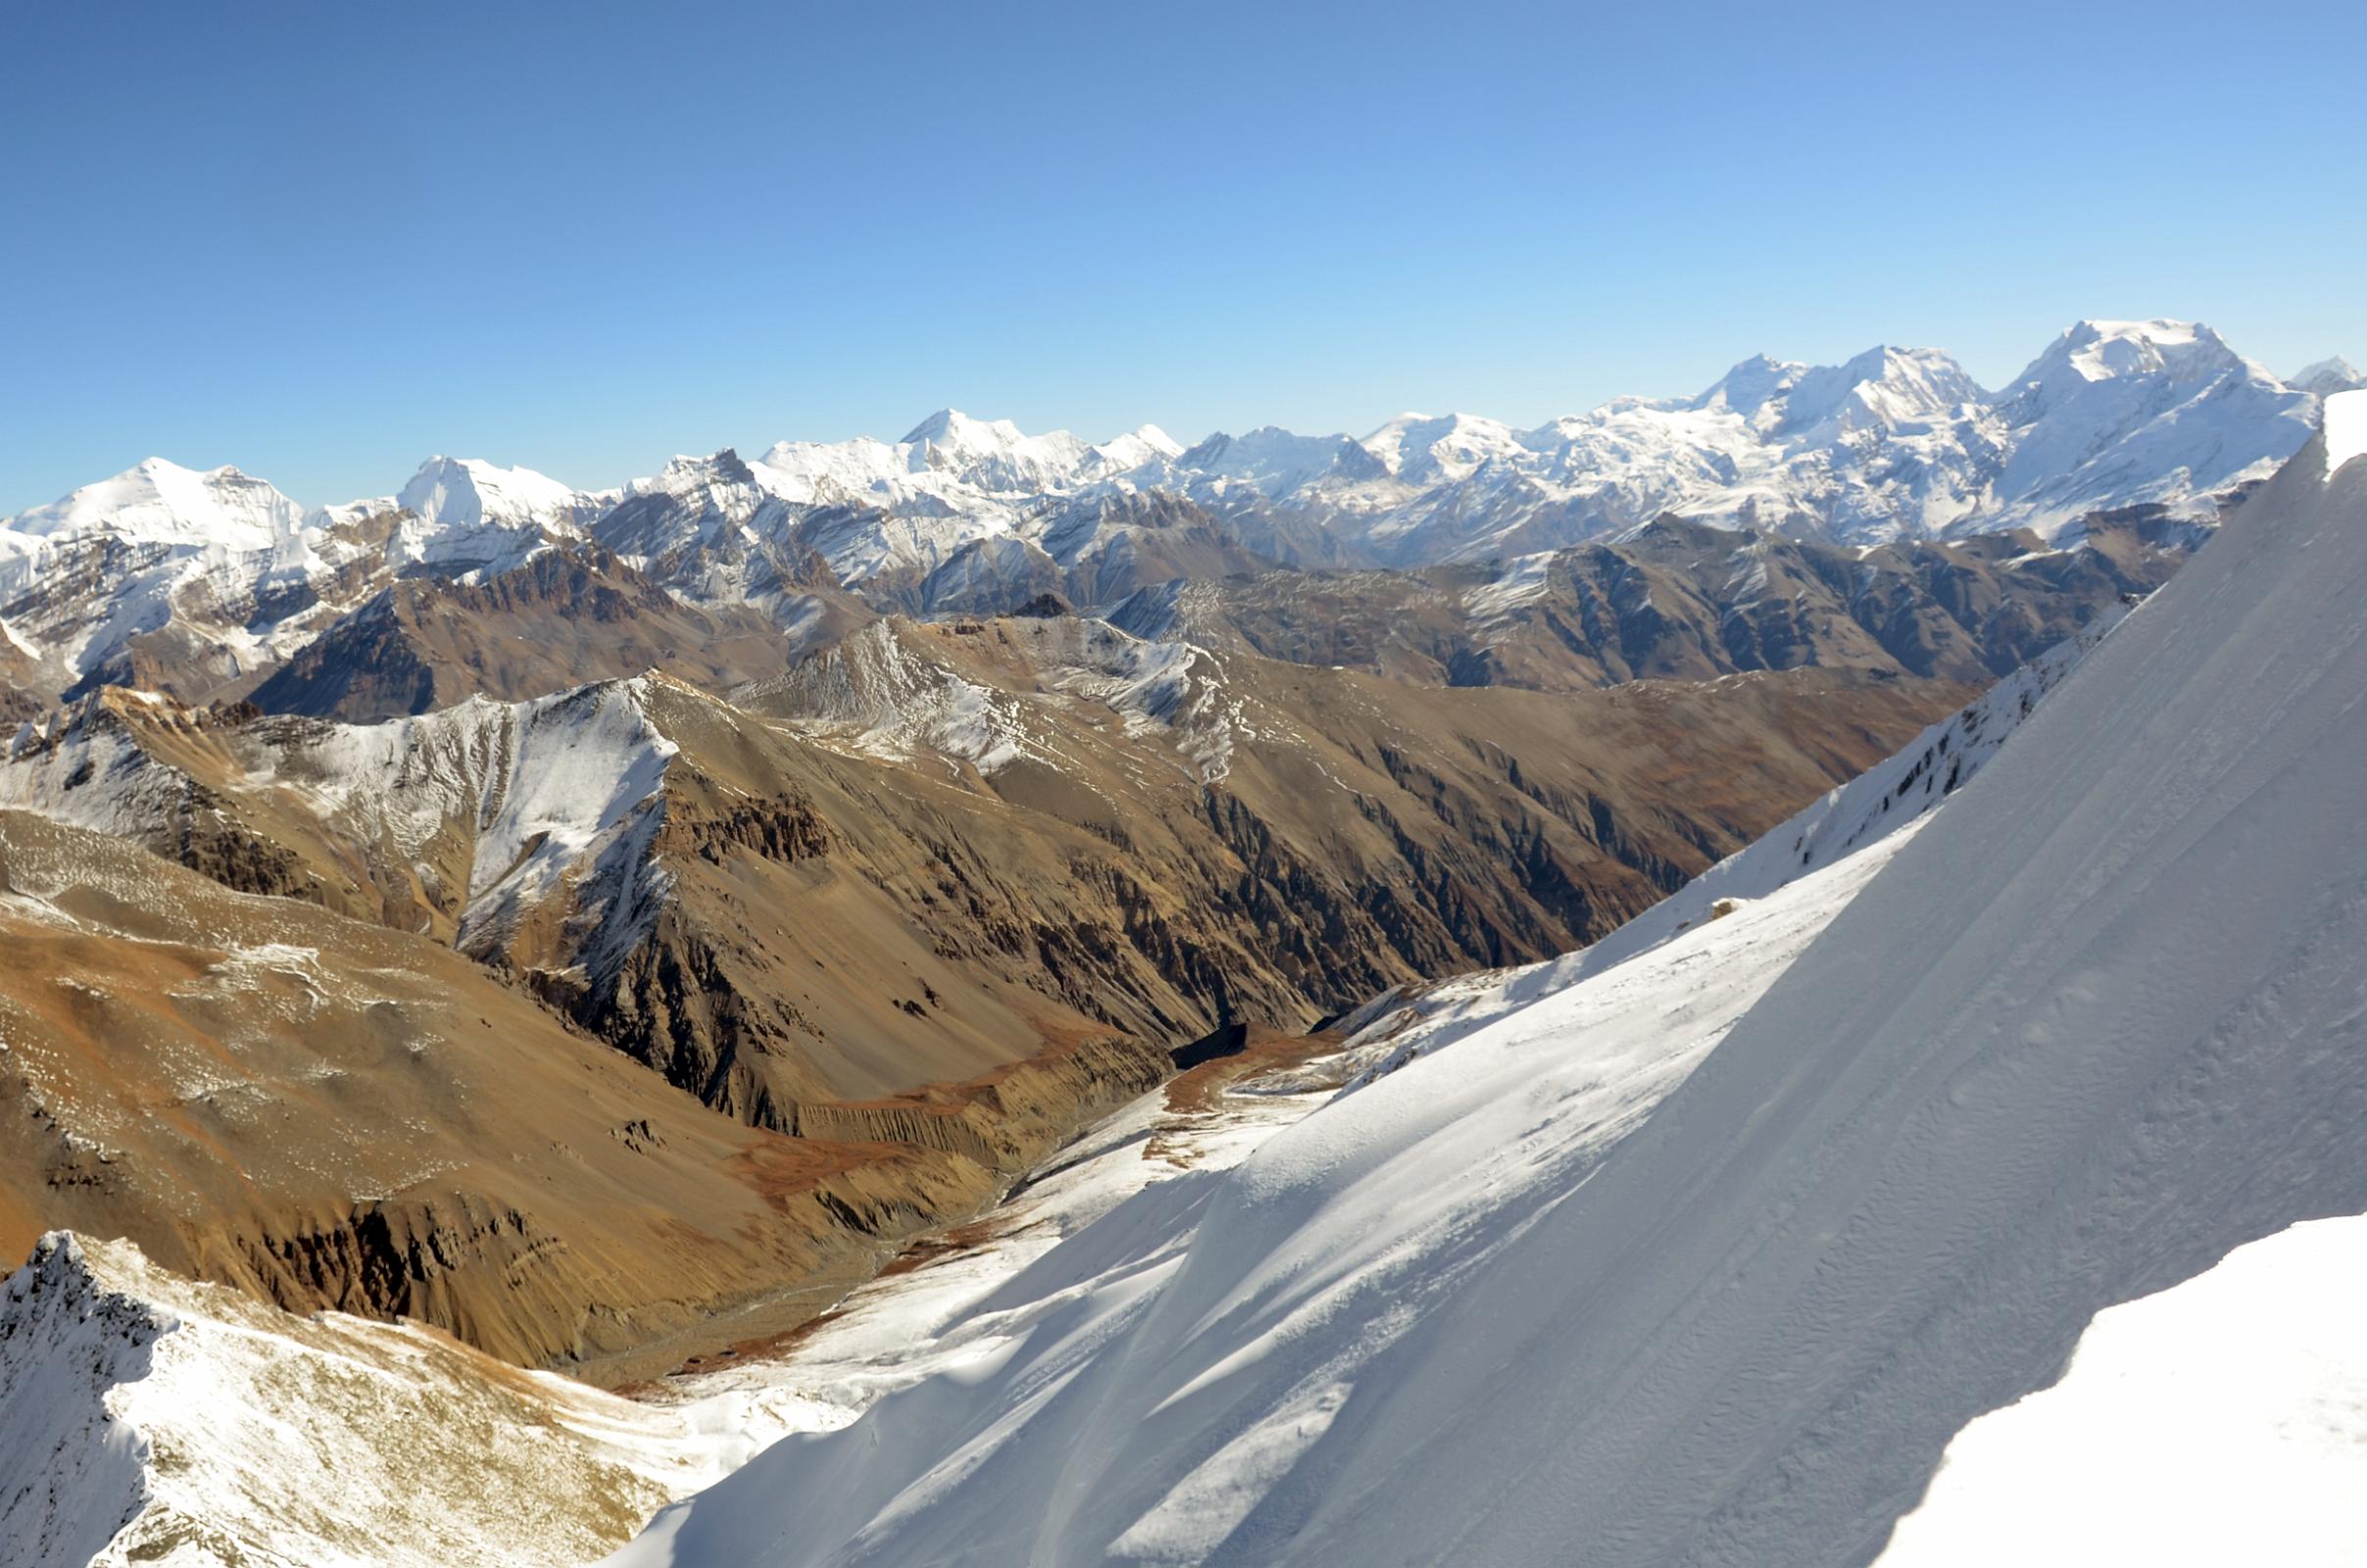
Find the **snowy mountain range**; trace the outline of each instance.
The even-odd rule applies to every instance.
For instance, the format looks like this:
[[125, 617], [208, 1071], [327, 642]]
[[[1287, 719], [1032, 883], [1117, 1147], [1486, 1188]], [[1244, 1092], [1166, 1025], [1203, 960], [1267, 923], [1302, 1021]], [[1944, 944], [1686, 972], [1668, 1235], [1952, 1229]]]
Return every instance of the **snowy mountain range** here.
[[1690, 399], [1624, 399], [1525, 431], [1474, 415], [1401, 416], [1360, 440], [1265, 428], [1184, 446], [1149, 424], [1101, 444], [941, 411], [895, 442], [780, 443], [759, 457], [684, 458], [616, 491], [578, 491], [544, 475], [473, 460], [432, 458], [397, 495], [309, 510], [233, 467], [195, 472], [157, 459], [0, 523], [0, 676], [56, 692], [98, 677], [139, 685], [144, 665], [197, 662], [224, 685], [282, 662], [340, 612], [407, 575], [480, 580], [570, 540], [594, 540], [691, 605], [757, 608], [790, 630], [814, 617], [817, 587], [848, 588], [903, 610], [1007, 608], [1047, 589], [1109, 607], [1142, 586], [1278, 566], [1418, 566], [1509, 558], [1631, 535], [1665, 514], [1804, 540], [1864, 544], [2030, 528], [2040, 548], [2075, 543], [2096, 514], [2137, 512], [2204, 525], [2307, 439], [2323, 394], [2357, 380], [2342, 361], [2321, 362], [2290, 385], [2244, 358], [2204, 325], [2156, 320], [2079, 322], [2003, 388], [1986, 391], [1940, 351], [1877, 347], [1837, 368], [1751, 358]]
[[[2355, 1325], [2367, 1194], [2360, 969], [2367, 847], [2355, 824], [2367, 662], [2367, 394], [2355, 394], [2160, 594], [2058, 646], [1592, 946], [1548, 961], [1386, 991], [1271, 1072], [1151, 1094], [1065, 1150], [965, 1244], [923, 1255], [849, 1297], [812, 1335], [676, 1376], [632, 1404], [506, 1368], [410, 1326], [286, 1312], [177, 1278], [124, 1247], [49, 1235], [0, 1293], [0, 1391], [33, 1415], [0, 1433], [0, 1520], [30, 1560], [569, 1561], [623, 1538], [619, 1517], [688, 1492], [611, 1560], [623, 1568], [773, 1562], [1747, 1564], [2356, 1560], [2367, 1348]], [[814, 671], [814, 730], [855, 754], [954, 749], [1011, 772], [1026, 736], [946, 711], [924, 734], [884, 731], [873, 699], [918, 678], [884, 642], [966, 634], [906, 625], [864, 633], [869, 670]], [[60, 832], [0, 887], [0, 915], [79, 945], [134, 908], [133, 885], [74, 868], [121, 847]], [[1118, 710], [1168, 723], [1205, 678], [1130, 650]], [[411, 729], [329, 737], [410, 752]]]

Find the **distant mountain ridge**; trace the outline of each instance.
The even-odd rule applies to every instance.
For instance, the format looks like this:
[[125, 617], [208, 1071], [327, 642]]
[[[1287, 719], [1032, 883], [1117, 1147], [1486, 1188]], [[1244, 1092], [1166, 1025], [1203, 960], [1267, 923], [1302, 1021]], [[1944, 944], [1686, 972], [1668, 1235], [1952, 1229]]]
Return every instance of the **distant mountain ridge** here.
[[[264, 480], [226, 466], [201, 472], [157, 458], [0, 522], [0, 705], [13, 712], [110, 684], [171, 691], [186, 701], [243, 697], [299, 658], [351, 662], [355, 616], [406, 579], [482, 585], [553, 550], [590, 550], [669, 626], [651, 590], [741, 628], [773, 625], [798, 654], [877, 613], [995, 613], [1051, 594], [1088, 612], [1112, 611], [1144, 590], [1300, 569], [1477, 567], [1595, 543], [1629, 544], [1662, 517], [1846, 549], [2022, 534], [2021, 554], [2081, 546], [2107, 520], [2183, 528], [2172, 549], [2191, 548], [2229, 504], [2295, 451], [2315, 427], [2322, 397], [2358, 374], [2331, 359], [2288, 384], [2193, 322], [2080, 321], [2002, 388], [1985, 391], [1946, 353], [1882, 346], [1827, 368], [1751, 356], [1692, 398], [1626, 398], [1524, 431], [1476, 415], [1402, 415], [1360, 440], [1265, 428], [1183, 444], [1152, 424], [1099, 444], [942, 409], [894, 441], [783, 442], [750, 460], [727, 448], [612, 490], [582, 491], [526, 468], [435, 456], [394, 495], [306, 510]], [[476, 674], [433, 676], [406, 668], [383, 678], [419, 692], [502, 688]], [[595, 673], [673, 666], [664, 653]]]

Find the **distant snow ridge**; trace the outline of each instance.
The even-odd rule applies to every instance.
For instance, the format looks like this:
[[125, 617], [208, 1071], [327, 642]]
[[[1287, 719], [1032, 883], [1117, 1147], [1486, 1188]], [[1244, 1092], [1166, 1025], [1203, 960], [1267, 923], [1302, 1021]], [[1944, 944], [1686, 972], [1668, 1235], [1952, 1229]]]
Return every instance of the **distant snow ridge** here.
[[584, 495], [531, 471], [440, 457], [424, 466], [401, 495], [307, 511], [264, 481], [227, 467], [200, 472], [152, 457], [120, 474], [0, 522], [0, 609], [14, 644], [33, 658], [44, 684], [60, 691], [101, 676], [123, 682], [122, 664], [142, 638], [172, 631], [212, 651], [217, 678], [226, 681], [286, 658], [391, 574], [423, 567], [457, 578], [515, 566], [616, 501], [613, 495]]
[[[1160, 1563], [1817, 1564], [1875, 1559], [1967, 1424], [2054, 1381], [2100, 1312], [2182, 1284], [2300, 1220], [2366, 1212], [2367, 836], [2358, 831], [2358, 778], [2367, 775], [2367, 470], [2314, 438], [2154, 600], [2102, 640], [1939, 809], [1874, 834], [1885, 810], [1866, 794], [1772, 836], [1764, 897], [1730, 870], [1733, 906], [1492, 1019], [1284, 1129], [1227, 1173], [1153, 1187], [1060, 1243], [949, 1329], [982, 1348], [961, 1368], [890, 1394], [841, 1432], [791, 1437], [708, 1493], [665, 1512], [618, 1564], [932, 1562]], [[2365, 1449], [2320, 1443], [2311, 1519], [2355, 1521]], [[1877, 776], [1892, 810], [1944, 789], [1962, 730]], [[2181, 1358], [2232, 1360], [2245, 1348], [2182, 1337]], [[2251, 1500], [2224, 1487], [2209, 1498], [2223, 1524]]]
[[2329, 398], [2342, 392], [2367, 387], [2367, 375], [2342, 357], [2336, 356], [2310, 364], [2288, 379], [2290, 385], [2322, 398]]
[[[202, 577], [212, 637], [242, 669], [312, 627], [299, 587], [346, 592], [355, 563], [464, 577], [512, 567], [554, 541], [588, 534], [694, 600], [767, 603], [782, 596], [777, 564], [817, 554], [840, 584], [907, 583], [953, 566], [943, 591], [974, 605], [1035, 579], [1048, 557], [1066, 566], [1129, 548], [1124, 512], [1102, 504], [1133, 496], [1182, 496], [1222, 518], [1280, 520], [1298, 537], [1324, 537], [1366, 565], [1506, 560], [1636, 531], [1665, 513], [1799, 537], [1869, 542], [2028, 526], [2051, 543], [2072, 542], [2091, 514], [2145, 506], [2203, 523], [2294, 452], [2315, 428], [2322, 397], [2357, 384], [2342, 361], [2321, 362], [2289, 385], [2238, 353], [2205, 325], [2162, 319], [2077, 322], [2002, 389], [1987, 392], [1939, 350], [1880, 346], [1833, 368], [1751, 358], [1691, 398], [1626, 398], [1524, 431], [1476, 415], [1402, 415], [1361, 439], [1261, 428], [1184, 446], [1150, 424], [1099, 444], [942, 409], [896, 441], [782, 442], [748, 463], [726, 450], [611, 492], [578, 492], [544, 475], [473, 460], [433, 457], [396, 496], [303, 512], [268, 485], [226, 467], [200, 474], [158, 460], [0, 523], [0, 613], [17, 637], [76, 677], [121, 655], [131, 636], [193, 619], [183, 593]], [[72, 606], [25, 602], [28, 589], [103, 540], [145, 550], [135, 592], [113, 561]]]
[[[1526, 431], [1471, 414], [1399, 416], [1362, 439], [1263, 429], [1210, 436], [1187, 449], [1148, 425], [1096, 447], [1064, 431], [1030, 436], [1011, 424], [940, 410], [897, 442], [781, 443], [746, 466], [757, 487], [788, 509], [747, 525], [810, 542], [844, 583], [959, 567], [942, 590], [968, 603], [991, 597], [981, 578], [1030, 582], [1047, 557], [1066, 564], [1119, 546], [1090, 503], [1127, 494], [1180, 494], [1223, 516], [1281, 512], [1304, 518], [1366, 559], [1402, 565], [1529, 555], [1641, 528], [1667, 511], [1725, 526], [1758, 526], [1797, 536], [1871, 541], [2027, 525], [2067, 540], [2089, 513], [2144, 504], [2213, 521], [2221, 499], [2265, 476], [2309, 435], [2318, 400], [2242, 358], [2205, 326], [2161, 320], [2079, 322], [1999, 393], [1987, 392], [1938, 350], [1879, 347], [1834, 368], [1751, 358], [1694, 398], [1625, 399]], [[690, 507], [664, 533], [637, 525], [630, 553], [645, 561], [696, 545], [709, 513]], [[974, 547], [995, 539], [1018, 546], [981, 553]]]

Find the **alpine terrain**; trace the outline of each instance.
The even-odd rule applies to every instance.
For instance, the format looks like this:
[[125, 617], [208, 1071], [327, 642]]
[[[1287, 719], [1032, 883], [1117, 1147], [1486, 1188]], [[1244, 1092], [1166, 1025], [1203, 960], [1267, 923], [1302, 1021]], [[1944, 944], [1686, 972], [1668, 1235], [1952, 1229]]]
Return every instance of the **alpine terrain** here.
[[[941, 411], [900, 438], [718, 450], [604, 490], [483, 460], [434, 457], [383, 496], [313, 506], [249, 473], [150, 460], [0, 522], [0, 1562], [28, 1564], [1905, 1563], [2263, 1549], [2292, 1562], [2358, 1554], [2367, 1350], [2333, 1303], [2359, 1276], [2367, 1126], [2367, 846], [2354, 817], [2367, 753], [2367, 390], [2339, 359], [2281, 379], [2197, 322], [2082, 320], [1993, 389], [1936, 350], [1878, 347], [1835, 367], [1750, 358], [1695, 396], [1624, 399], [1526, 430], [1471, 415], [1399, 416], [1364, 436], [1133, 430], [1099, 443]], [[2214, 1472], [2274, 1498], [2275, 1528], [2234, 1532], [2205, 1498]]]

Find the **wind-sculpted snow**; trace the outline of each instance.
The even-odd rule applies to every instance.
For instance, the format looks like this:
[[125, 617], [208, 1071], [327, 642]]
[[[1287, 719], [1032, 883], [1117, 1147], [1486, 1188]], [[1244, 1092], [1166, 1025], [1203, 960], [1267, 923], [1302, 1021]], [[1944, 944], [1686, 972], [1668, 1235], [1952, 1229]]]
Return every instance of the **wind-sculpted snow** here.
[[[1089, 1542], [1110, 1539], [1109, 1557], [1126, 1561], [1265, 1560], [1254, 1547], [1229, 1556], [1220, 1549], [1347, 1406], [1369, 1365], [1444, 1289], [1443, 1276], [1486, 1257], [1553, 1177], [1574, 1182], [1691, 1068], [1887, 858], [1888, 843], [1619, 969], [1501, 1019], [1411, 1093], [1429, 1103], [1418, 1129], [1338, 1099], [1291, 1128], [1286, 1117], [1230, 1179], [1187, 1176], [1149, 1188], [1041, 1255], [1024, 1272], [931, 1329], [942, 1373], [884, 1399], [843, 1436], [794, 1436], [715, 1491], [667, 1513], [617, 1563], [860, 1562], [1027, 1560], [1033, 1544], [1055, 1561], [1103, 1561]], [[1244, 1202], [1310, 1215], [1333, 1199], [1339, 1206], [1299, 1233], [1277, 1212], [1240, 1236]], [[1310, 1162], [1330, 1178], [1293, 1197], [1276, 1188], [1277, 1174]], [[1123, 1472], [1093, 1474], [1098, 1444], [1139, 1448]], [[1030, 1540], [1025, 1517], [1054, 1498], [1058, 1538]], [[1121, 1437], [1129, 1422], [1143, 1423], [1148, 1443]]]
[[[2187, 571], [2085, 658], [1945, 806], [1880, 835], [1861, 796], [1772, 834], [1736, 897], [1632, 956], [1498, 1008], [1491, 1020], [1285, 1128], [1190, 1204], [1151, 1191], [1052, 1250], [983, 1308], [1005, 1315], [972, 1363], [888, 1396], [844, 1432], [786, 1440], [736, 1476], [664, 1517], [619, 1563], [1027, 1562], [1812, 1564], [1874, 1558], [1962, 1427], [2060, 1376], [2096, 1313], [2190, 1279], [2295, 1220], [2367, 1210], [2367, 842], [2357, 831], [2357, 780], [2367, 771], [2367, 469], [2305, 448]], [[1897, 812], [1947, 760], [1935, 739], [1880, 784]]]

